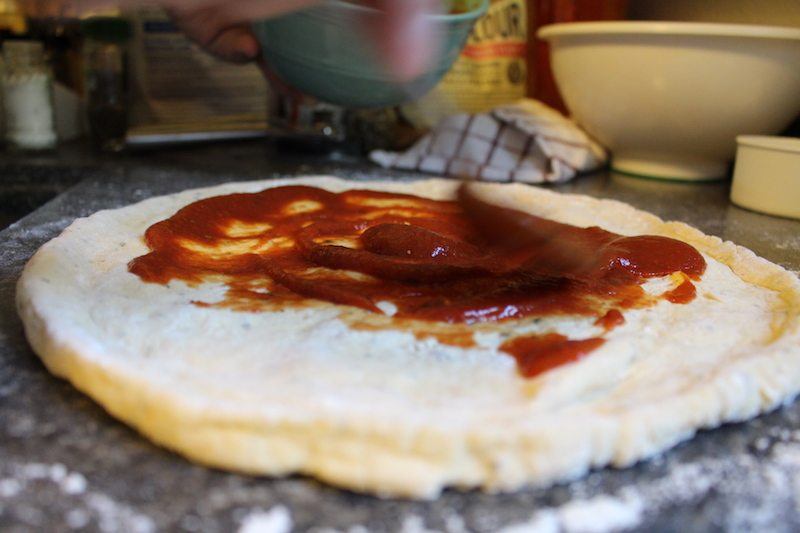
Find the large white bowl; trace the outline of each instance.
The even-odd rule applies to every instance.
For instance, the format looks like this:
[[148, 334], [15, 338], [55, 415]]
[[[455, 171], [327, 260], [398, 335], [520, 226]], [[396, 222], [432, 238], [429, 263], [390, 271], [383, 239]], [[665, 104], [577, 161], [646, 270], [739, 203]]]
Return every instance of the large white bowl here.
[[777, 134], [800, 113], [800, 29], [762, 26], [701, 23], [660, 22], [590, 22], [548, 25], [539, 30], [539, 37], [549, 41], [554, 76], [566, 104], [576, 121], [612, 151], [612, 167], [620, 171], [640, 175], [687, 180], [710, 179], [724, 176], [735, 151], [737, 134]]

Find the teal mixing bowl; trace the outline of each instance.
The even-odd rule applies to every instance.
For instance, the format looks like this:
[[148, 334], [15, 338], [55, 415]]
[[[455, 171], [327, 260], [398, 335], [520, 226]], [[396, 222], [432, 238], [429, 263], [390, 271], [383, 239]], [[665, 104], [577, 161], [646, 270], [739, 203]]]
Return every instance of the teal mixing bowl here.
[[476, 20], [486, 12], [490, 0], [471, 0], [469, 11], [451, 14], [430, 15], [430, 21], [442, 45], [440, 53], [423, 74], [407, 82], [396, 81], [377, 55], [374, 44], [363, 30], [363, 23], [380, 14], [373, 9], [356, 3], [337, 0], [328, 0], [316, 6], [280, 17], [254, 23], [253, 29], [261, 44], [265, 58], [276, 74], [287, 83], [302, 92], [323, 101], [351, 108], [372, 108], [399, 105], [420, 97], [434, 86], [446, 73], [458, 57]]

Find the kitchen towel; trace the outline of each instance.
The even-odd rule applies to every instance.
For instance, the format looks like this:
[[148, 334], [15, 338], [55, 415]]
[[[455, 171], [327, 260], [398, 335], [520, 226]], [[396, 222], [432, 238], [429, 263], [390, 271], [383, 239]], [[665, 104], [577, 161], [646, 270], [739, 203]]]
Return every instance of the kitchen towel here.
[[372, 151], [369, 156], [372, 161], [386, 168], [413, 170], [441, 175], [490, 181], [536, 183], [569, 181], [579, 173], [594, 170], [606, 164], [607, 156], [606, 151], [573, 122], [557, 111], [536, 100], [526, 99], [514, 103], [500, 106], [483, 114], [457, 114], [442, 119], [433, 129], [405, 152]]

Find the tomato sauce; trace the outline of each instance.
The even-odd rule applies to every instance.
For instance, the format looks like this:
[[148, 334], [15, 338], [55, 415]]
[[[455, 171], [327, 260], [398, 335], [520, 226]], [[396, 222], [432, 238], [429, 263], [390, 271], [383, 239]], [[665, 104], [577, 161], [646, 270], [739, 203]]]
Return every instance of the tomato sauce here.
[[[695, 297], [694, 281], [701, 277], [707, 265], [699, 252], [683, 241], [652, 235], [626, 237], [596, 227], [580, 228], [485, 202], [463, 185], [454, 201], [438, 201], [405, 194], [358, 190], [335, 193], [309, 186], [282, 186], [255, 193], [230, 194], [196, 201], [147, 229], [144, 238], [151, 252], [131, 261], [128, 269], [144, 281], [164, 284], [177, 279], [194, 285], [207, 281], [222, 281], [228, 285], [227, 301], [217, 304], [250, 311], [308, 305], [322, 301], [361, 309], [390, 316], [396, 324], [425, 322], [461, 326], [459, 345], [464, 345], [463, 328], [559, 314], [596, 317], [596, 324], [607, 331], [625, 322], [622, 310], [653, 305], [659, 297], [674, 303], [687, 303]], [[529, 377], [577, 359], [601, 346], [603, 338], [567, 339], [555, 333], [510, 338], [500, 348], [516, 358], [521, 375]], [[684, 273], [682, 285], [660, 297], [649, 296], [641, 287], [645, 280], [678, 272]]]

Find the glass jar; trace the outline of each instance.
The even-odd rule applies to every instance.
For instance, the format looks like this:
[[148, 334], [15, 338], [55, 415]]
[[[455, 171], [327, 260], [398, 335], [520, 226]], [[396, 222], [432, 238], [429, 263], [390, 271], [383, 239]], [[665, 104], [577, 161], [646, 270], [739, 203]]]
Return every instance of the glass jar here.
[[125, 146], [125, 141], [128, 125], [128, 45], [132, 32], [131, 24], [123, 18], [99, 16], [86, 19], [80, 26], [85, 38], [83, 47], [84, 83], [86, 94], [88, 123], [91, 138], [95, 147], [105, 151], [121, 151]]
[[3, 98], [6, 122], [6, 139], [14, 148], [35, 150], [48, 149], [55, 146], [57, 139], [54, 116], [53, 101], [53, 85], [52, 72], [45, 59], [44, 48], [41, 42], [25, 40], [8, 40], [3, 45], [4, 70], [2, 76]]

